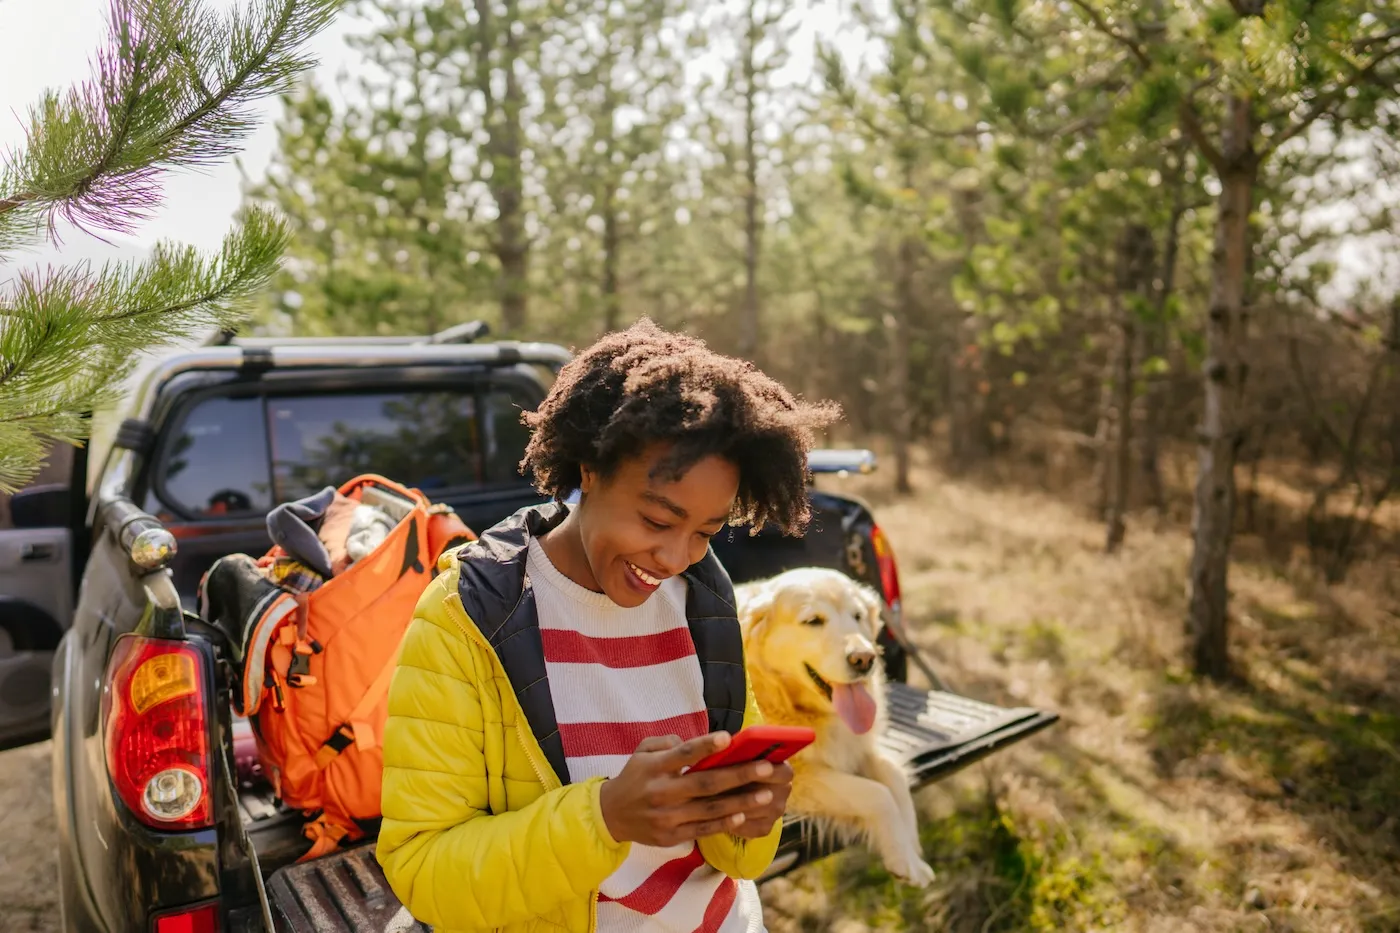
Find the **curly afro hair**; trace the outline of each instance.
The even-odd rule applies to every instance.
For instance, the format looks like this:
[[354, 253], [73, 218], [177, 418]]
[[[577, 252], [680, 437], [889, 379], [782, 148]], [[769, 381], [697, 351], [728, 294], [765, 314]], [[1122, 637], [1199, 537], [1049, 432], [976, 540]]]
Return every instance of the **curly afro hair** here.
[[621, 462], [657, 442], [670, 444], [670, 452], [654, 469], [652, 477], [672, 482], [709, 454], [722, 456], [738, 467], [740, 483], [731, 522], [748, 522], [756, 530], [771, 522], [790, 534], [801, 533], [809, 517], [806, 458], [817, 432], [840, 416], [835, 403], [806, 404], [748, 362], [716, 354], [697, 338], [664, 331], [644, 317], [626, 330], [606, 335], [564, 366], [546, 399], [536, 411], [524, 413], [522, 421], [533, 431], [520, 470], [531, 470], [539, 491], [560, 500], [580, 486], [583, 464], [609, 477]]

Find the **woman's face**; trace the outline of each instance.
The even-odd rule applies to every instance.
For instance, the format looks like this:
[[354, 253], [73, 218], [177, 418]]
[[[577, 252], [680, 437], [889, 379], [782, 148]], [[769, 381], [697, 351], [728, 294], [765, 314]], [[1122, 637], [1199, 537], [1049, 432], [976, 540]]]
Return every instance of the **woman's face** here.
[[582, 498], [576, 513], [584, 555], [598, 588], [616, 604], [629, 608], [641, 605], [665, 579], [677, 575], [704, 557], [710, 538], [725, 524], [738, 492], [739, 470], [733, 463], [714, 454], [697, 462], [675, 482], [652, 480], [650, 474], [655, 463], [668, 452], [665, 445], [654, 445], [639, 456], [627, 459], [606, 479], [584, 466], [582, 473]]

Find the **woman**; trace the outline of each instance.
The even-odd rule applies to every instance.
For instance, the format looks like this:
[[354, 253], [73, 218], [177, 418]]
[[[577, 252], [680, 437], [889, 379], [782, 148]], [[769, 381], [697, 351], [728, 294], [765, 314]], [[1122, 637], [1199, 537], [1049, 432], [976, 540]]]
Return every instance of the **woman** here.
[[[748, 364], [715, 354], [697, 340], [664, 332], [644, 319], [626, 332], [606, 336], [564, 367], [540, 409], [524, 416], [533, 433], [522, 464], [553, 503], [524, 509], [445, 558], [417, 608], [389, 694], [379, 859], [394, 890], [414, 916], [439, 930], [756, 933], [764, 928], [754, 883], [775, 855], [792, 771], [766, 762], [683, 774], [759, 716], [746, 680], [732, 587], [708, 543], [728, 522], [772, 523], [796, 533], [807, 521], [806, 457], [815, 430], [832, 421], [835, 406], [804, 404]], [[577, 490], [576, 507], [562, 501]]]

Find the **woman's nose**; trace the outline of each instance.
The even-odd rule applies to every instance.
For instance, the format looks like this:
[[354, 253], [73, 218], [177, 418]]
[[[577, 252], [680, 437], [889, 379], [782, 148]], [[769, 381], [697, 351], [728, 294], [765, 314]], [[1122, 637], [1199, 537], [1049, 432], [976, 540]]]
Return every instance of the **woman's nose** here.
[[675, 576], [686, 570], [693, 563], [688, 548], [684, 542], [678, 539], [671, 539], [653, 553], [659, 569], [669, 576]]

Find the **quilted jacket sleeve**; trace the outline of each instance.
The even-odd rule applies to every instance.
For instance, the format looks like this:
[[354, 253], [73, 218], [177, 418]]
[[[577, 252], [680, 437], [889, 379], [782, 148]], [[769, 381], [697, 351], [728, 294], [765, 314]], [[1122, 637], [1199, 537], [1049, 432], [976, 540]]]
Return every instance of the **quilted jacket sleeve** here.
[[[780, 818], [767, 836], [759, 839], [749, 839], [728, 834], [720, 834], [700, 839], [699, 846], [702, 854], [709, 865], [731, 877], [748, 880], [757, 879], [769, 866], [777, 851], [784, 823]], [[747, 686], [746, 709], [744, 720], [744, 727], [762, 724], [763, 720], [751, 687]]]
[[443, 606], [441, 579], [428, 588], [405, 638], [401, 659], [390, 690], [384, 739], [383, 820], [376, 854], [395, 893], [417, 919], [439, 928], [475, 930], [507, 926], [545, 914], [596, 889], [624, 860], [629, 847], [612, 839], [601, 816], [598, 780], [550, 790], [520, 810], [491, 814], [488, 801], [488, 755], [501, 755], [499, 711], [482, 696], [493, 689], [486, 650], [469, 642]]

